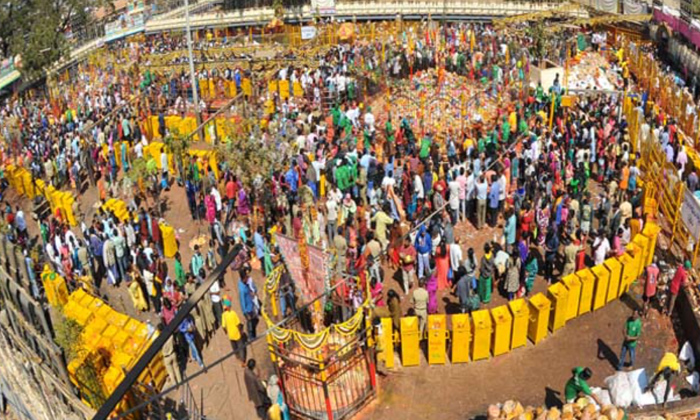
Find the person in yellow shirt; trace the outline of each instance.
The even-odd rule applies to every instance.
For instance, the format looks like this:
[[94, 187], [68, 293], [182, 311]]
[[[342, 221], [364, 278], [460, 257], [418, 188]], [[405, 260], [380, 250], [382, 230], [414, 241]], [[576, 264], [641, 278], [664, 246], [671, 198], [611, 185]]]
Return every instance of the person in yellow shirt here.
[[657, 382], [662, 378], [666, 381], [666, 387], [664, 395], [663, 405], [665, 406], [668, 399], [671, 387], [671, 383], [674, 377], [678, 376], [681, 370], [681, 365], [676, 355], [669, 352], [664, 355], [661, 360], [652, 379], [644, 391], [652, 390]]
[[146, 302], [140, 283], [135, 279], [128, 282], [128, 292], [134, 306], [137, 311], [143, 312], [148, 310], [148, 305]]
[[242, 332], [243, 325], [242, 324], [239, 317], [233, 309], [229, 298], [226, 295], [223, 300], [225, 311], [222, 315], [221, 326], [227, 333], [232, 349], [243, 366], [245, 366], [247, 353], [246, 344]]

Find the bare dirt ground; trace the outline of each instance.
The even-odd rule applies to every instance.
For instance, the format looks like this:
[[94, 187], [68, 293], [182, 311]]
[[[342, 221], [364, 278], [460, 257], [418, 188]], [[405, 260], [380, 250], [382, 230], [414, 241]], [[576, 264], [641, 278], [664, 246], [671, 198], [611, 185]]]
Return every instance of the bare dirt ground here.
[[[424, 356], [420, 367], [398, 368], [380, 377], [378, 398], [357, 416], [362, 419], [383, 419], [388, 418], [421, 419], [431, 416], [443, 419], [464, 419], [484, 414], [489, 404], [514, 398], [531, 405], [557, 404], [562, 398], [563, 388], [572, 368], [576, 366], [590, 366], [594, 372], [592, 385], [601, 386], [604, 378], [613, 373], [622, 340], [622, 326], [640, 297], [634, 292], [631, 297], [611, 303], [598, 311], [570, 321], [566, 326], [536, 346], [532, 344], [492, 359], [460, 365], [428, 366]], [[235, 358], [230, 358], [190, 381], [188, 389], [184, 387], [168, 396], [174, 401], [191, 401], [211, 419], [249, 419], [255, 417], [254, 409], [247, 399], [241, 366]], [[642, 340], [638, 348], [636, 367], [643, 367], [651, 372], [665, 351], [677, 351], [679, 346], [670, 321], [653, 310], [649, 319], [645, 320]], [[186, 246], [190, 239], [206, 231], [205, 227], [191, 221], [183, 191], [176, 186], [166, 194], [169, 204], [165, 219], [179, 232], [183, 262], [188, 264], [192, 251]], [[467, 221], [458, 225], [454, 232], [462, 241], [463, 251], [472, 245], [480, 258], [483, 243], [494, 238], [499, 228], [478, 231]], [[104, 286], [102, 291], [116, 309], [143, 320], [150, 319], [154, 324], [158, 321], [154, 312], [136, 313], [124, 287], [115, 288]], [[225, 333], [217, 332], [203, 348], [203, 359], [208, 366], [231, 351]], [[258, 361], [260, 375], [266, 379], [273, 371], [264, 340], [260, 340], [248, 348], [248, 356]], [[237, 308], [237, 275], [228, 273], [223, 293], [229, 295]], [[80, 198], [88, 221], [95, 211], [84, 203], [95, 203], [96, 193], [92, 188]], [[457, 302], [446, 290], [439, 297], [440, 313], [444, 313], [450, 303]], [[385, 266], [386, 288], [399, 289], [398, 283], [392, 279], [393, 271]], [[489, 308], [508, 303], [503, 296], [495, 293]], [[546, 290], [546, 283], [538, 277], [534, 293]], [[195, 363], [186, 365], [187, 374], [192, 375], [200, 370]], [[261, 272], [254, 272], [257, 285], [262, 286]], [[403, 298], [401, 306], [408, 311], [408, 299]], [[16, 202], [17, 198], [10, 193], [9, 202]], [[25, 209], [29, 209], [27, 200], [21, 199]], [[265, 329], [262, 323], [258, 328], [259, 333]], [[168, 261], [171, 269], [173, 261]]]

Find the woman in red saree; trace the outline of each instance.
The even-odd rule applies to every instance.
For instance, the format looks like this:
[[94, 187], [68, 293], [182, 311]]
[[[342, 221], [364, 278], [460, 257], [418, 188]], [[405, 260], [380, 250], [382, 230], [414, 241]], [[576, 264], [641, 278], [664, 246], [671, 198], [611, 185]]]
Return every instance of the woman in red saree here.
[[437, 286], [437, 290], [441, 290], [448, 289], [451, 287], [448, 277], [449, 269], [450, 265], [449, 256], [449, 249], [450, 245], [445, 244], [444, 239], [438, 247], [436, 253], [435, 258], [436, 268]]

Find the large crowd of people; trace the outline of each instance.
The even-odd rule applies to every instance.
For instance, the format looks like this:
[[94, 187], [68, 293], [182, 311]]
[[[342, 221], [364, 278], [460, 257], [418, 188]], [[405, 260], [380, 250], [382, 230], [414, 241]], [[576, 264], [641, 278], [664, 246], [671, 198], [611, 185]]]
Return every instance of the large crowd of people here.
[[[551, 89], [514, 89], [511, 82], [523, 82], [533, 64], [530, 37], [477, 24], [460, 24], [422, 33], [404, 33], [401, 39], [335, 46], [317, 55], [318, 67], [285, 65], [272, 77], [300, 84], [304, 95], [283, 100], [278, 93], [264, 93], [249, 102], [265, 123], [251, 141], [280, 145], [283, 157], [268, 178], [244, 182], [239, 170], [222, 161], [218, 173], [192, 159], [171, 175], [166, 152], [161, 157], [163, 172], [153, 171], [141, 183], [128, 174], [150, 140], [144, 120], [151, 113], [145, 98], [155, 98], [160, 115], [188, 113], [191, 87], [187, 73], [158, 74], [114, 69], [106, 63], [58, 85], [58, 96], [6, 100], [0, 112], [3, 160], [30, 168], [33, 176], [56, 188], [75, 191], [78, 227], [71, 227], [62, 213], [36, 219], [36, 229], [23, 207], [5, 202], [4, 233], [9, 240], [25, 244], [28, 270], [37, 275], [45, 263], [67, 279], [70, 288], [85, 287], [109, 296], [111, 288], [126, 288], [137, 312], [155, 312], [164, 325], [172, 321], [178, 308], [236, 244], [244, 245], [250, 261], [238, 272], [216, 282], [179, 330], [174, 347], [204, 367], [200, 346], [222, 325], [241, 363], [246, 363], [245, 342], [257, 335], [261, 301], [252, 268], [268, 274], [279, 261], [275, 234], [282, 234], [323, 247], [335, 255], [336, 282], [347, 272], [369, 286], [375, 306], [392, 316], [396, 329], [401, 315], [416, 313], [424, 330], [427, 315], [445, 310], [438, 296], [448, 296], [463, 313], [491, 303], [494, 292], [509, 300], [532, 293], [539, 278], [548, 285], [581, 268], [623, 253], [629, 240], [643, 228], [641, 174], [621, 108], [621, 93], [583, 95], [573, 107], [560, 106], [563, 87], [558, 77]], [[377, 73], [404, 80], [429, 69], [458, 74], [470, 83], [482, 84], [484, 101], [499, 101], [498, 114], [491, 119], [468, 115], [464, 131], [455, 130], [441, 143], [436, 134], [399, 109], [372, 110], [370, 94], [387, 84]], [[167, 215], [159, 204], [165, 193], [186, 199], [193, 221], [172, 220], [176, 227], [202, 222], [208, 229], [207, 241], [166, 260], [160, 223]], [[657, 139], [691, 191], [699, 191], [698, 177], [676, 139], [674, 122], [655, 108], [644, 109], [641, 133]], [[128, 203], [129, 216], [120, 220], [113, 212], [88, 207], [80, 199], [86, 188], [96, 188], [99, 201], [117, 197]], [[279, 295], [283, 315], [294, 315], [300, 293], [286, 274]], [[249, 69], [234, 67], [198, 74], [198, 80], [214, 77], [239, 83]], [[158, 40], [147, 43], [143, 54], [179, 50], [183, 42]], [[336, 288], [337, 298], [351, 306], [358, 304], [352, 288]], [[567, 44], [557, 37], [552, 58], [566, 57]], [[474, 231], [483, 239], [475, 242], [459, 234]], [[168, 368], [174, 381], [182, 376]], [[268, 92], [263, 79], [259, 92]], [[33, 290], [40, 297], [40, 283]]]

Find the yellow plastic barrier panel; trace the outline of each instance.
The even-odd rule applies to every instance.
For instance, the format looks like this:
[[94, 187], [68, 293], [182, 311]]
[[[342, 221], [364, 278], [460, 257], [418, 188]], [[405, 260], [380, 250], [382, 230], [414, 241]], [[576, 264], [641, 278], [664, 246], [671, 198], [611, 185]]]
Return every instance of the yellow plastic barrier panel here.
[[549, 327], [553, 333], [564, 326], [566, 322], [568, 311], [568, 290], [561, 282], [550, 285], [548, 289], [548, 297], [551, 302], [551, 310], [552, 312], [550, 318]]
[[543, 293], [538, 293], [528, 300], [529, 309], [529, 314], [528, 337], [534, 344], [536, 344], [546, 337], [551, 307], [551, 303]]
[[606, 260], [605, 259], [604, 264], [610, 274], [609, 276], [608, 285], [607, 297], [606, 302], [610, 302], [618, 298], [619, 294], [622, 271], [622, 266], [617, 258], [610, 258]]
[[268, 89], [269, 93], [276, 93], [278, 90], [278, 83], [277, 79], [273, 79], [268, 82]]
[[289, 98], [290, 94], [290, 90], [289, 81], [287, 80], [281, 80], [278, 82], [279, 86], [279, 90], [280, 98], [283, 100]]
[[565, 276], [561, 279], [561, 283], [567, 288], [568, 293], [566, 317], [566, 322], [578, 316], [581, 292], [582, 287], [581, 282], [576, 274], [572, 274]]
[[493, 339], [493, 355], [496, 356], [509, 352], [511, 348], [511, 337], [513, 318], [509, 310], [507, 304], [491, 309], [491, 314], [494, 328]]
[[649, 244], [646, 256], [646, 260], [644, 262], [644, 268], [652, 263], [658, 237], [659, 232], [660, 233], [661, 229], [658, 225], [652, 222], [648, 222], [641, 233], [649, 239]]
[[640, 277], [644, 272], [645, 267], [644, 262], [646, 259], [646, 253], [649, 243], [649, 239], [641, 234], [635, 236], [630, 244], [628, 244], [627, 249], [628, 253], [632, 256], [637, 269], [636, 274], [636, 278]]
[[620, 286], [618, 292], [618, 297], [627, 292], [630, 286], [637, 278], [636, 274], [637, 266], [635, 265], [634, 258], [630, 254], [626, 253], [621, 256], [617, 258], [621, 267], [621, 273]]
[[581, 283], [580, 301], [579, 305], [578, 316], [582, 315], [591, 311], [593, 301], [595, 286], [595, 277], [589, 269], [584, 269], [575, 273]]
[[446, 315], [442, 314], [428, 315], [428, 360], [429, 364], [445, 364], [446, 360], [447, 328], [446, 319]]
[[451, 317], [452, 323], [452, 346], [451, 363], [467, 363], [469, 360], [469, 349], [471, 337], [470, 319], [468, 314], [456, 314]]
[[606, 301], [608, 287], [609, 277], [610, 274], [606, 267], [602, 264], [597, 266], [592, 267], [591, 270], [596, 279], [596, 285], [594, 293], [593, 306], [594, 311], [599, 309], [605, 305]]
[[241, 84], [241, 89], [243, 92], [245, 96], [252, 96], [252, 84], [250, 78], [243, 78]]
[[529, 307], [527, 301], [524, 299], [519, 299], [509, 302], [508, 306], [513, 319], [511, 342], [511, 350], [520, 347], [525, 346], [527, 342], [529, 315]]
[[394, 355], [393, 332], [393, 327], [392, 318], [381, 318], [381, 335], [379, 341], [381, 348], [381, 352], [378, 356], [378, 360], [383, 360], [387, 368], [394, 368]]
[[410, 317], [405, 317], [401, 318], [401, 348], [402, 364], [404, 367], [411, 366], [418, 366], [420, 362], [420, 351], [419, 347], [420, 341], [420, 335], [418, 318], [415, 316]]
[[491, 321], [491, 316], [488, 310], [480, 310], [472, 313], [473, 331], [472, 354], [472, 359], [473, 361], [489, 358], [490, 352], [492, 328]]

